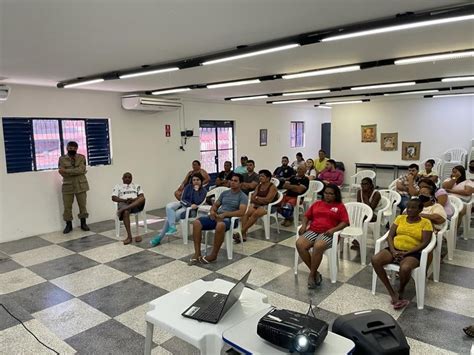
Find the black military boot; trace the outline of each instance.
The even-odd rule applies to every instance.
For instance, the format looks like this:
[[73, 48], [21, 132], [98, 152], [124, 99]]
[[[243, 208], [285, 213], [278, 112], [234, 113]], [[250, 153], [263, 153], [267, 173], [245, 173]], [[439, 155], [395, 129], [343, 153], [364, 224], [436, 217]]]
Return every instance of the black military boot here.
[[82, 218], [80, 219], [81, 221], [81, 229], [84, 231], [90, 231], [90, 229], [88, 225], [86, 223], [86, 218]]
[[71, 232], [73, 228], [72, 226], [72, 222], [71, 221], [67, 221], [66, 224], [66, 226], [63, 231], [63, 234], [67, 234]]

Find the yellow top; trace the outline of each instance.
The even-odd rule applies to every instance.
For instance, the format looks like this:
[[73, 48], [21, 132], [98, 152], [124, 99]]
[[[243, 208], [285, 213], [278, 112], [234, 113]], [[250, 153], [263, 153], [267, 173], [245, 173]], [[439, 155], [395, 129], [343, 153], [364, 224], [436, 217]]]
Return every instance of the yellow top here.
[[407, 222], [407, 215], [399, 215], [393, 223], [397, 225], [397, 233], [394, 239], [394, 247], [399, 250], [404, 251], [408, 251], [418, 246], [422, 243], [422, 231], [433, 231], [433, 229], [431, 221], [427, 219], [422, 217], [421, 220], [415, 223], [411, 223]]
[[314, 166], [318, 173], [318, 174], [323, 170], [325, 169], [327, 160], [329, 159], [325, 158], [323, 159], [325, 160], [321, 161], [320, 162], [319, 157], [315, 158], [317, 159], [314, 159]]

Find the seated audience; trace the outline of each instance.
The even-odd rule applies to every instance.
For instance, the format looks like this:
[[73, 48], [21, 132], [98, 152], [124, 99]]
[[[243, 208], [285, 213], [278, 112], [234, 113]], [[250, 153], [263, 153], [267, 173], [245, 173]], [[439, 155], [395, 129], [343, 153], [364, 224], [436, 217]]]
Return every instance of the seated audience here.
[[330, 184], [334, 184], [338, 186], [342, 186], [344, 179], [344, 173], [340, 170], [336, 169], [336, 163], [333, 159], [329, 159], [326, 163], [326, 168], [318, 175], [318, 179], [322, 181], [325, 185]]
[[[429, 220], [420, 216], [424, 208], [423, 204], [419, 199], [415, 198], [408, 201], [407, 206], [407, 214], [398, 216], [390, 228], [387, 240], [389, 246], [372, 257], [372, 263], [374, 270], [390, 294], [392, 307], [397, 310], [402, 309], [409, 304], [409, 300], [403, 298], [404, 291], [411, 277], [412, 270], [419, 266], [421, 255], [421, 251], [428, 245], [431, 240], [433, 231], [432, 224]], [[399, 274], [399, 284], [398, 292], [394, 290], [387, 276], [384, 266], [391, 263], [397, 263], [400, 265]]]
[[254, 171], [255, 167], [255, 162], [252, 160], [248, 160], [247, 163], [247, 172], [242, 175], [243, 177], [243, 182], [241, 185], [241, 190], [247, 195], [252, 191], [254, 191], [257, 186], [259, 182], [259, 175]]
[[396, 185], [396, 190], [401, 196], [401, 201], [398, 206], [402, 212], [405, 210], [407, 203], [410, 198], [418, 195], [419, 189], [418, 183], [420, 179], [418, 175], [419, 168], [417, 164], [411, 164], [408, 169], [408, 173], [402, 176], [397, 180]]
[[183, 192], [186, 185], [191, 184], [192, 176], [197, 173], [199, 173], [203, 178], [203, 187], [207, 186], [210, 180], [210, 178], [208, 174], [205, 170], [201, 168], [201, 164], [199, 160], [194, 160], [192, 163], [192, 170], [187, 173], [183, 181], [176, 191], [175, 190], [174, 195], [177, 200], [181, 200], [181, 197]]
[[203, 178], [198, 172], [192, 176], [192, 183], [187, 185], [184, 190], [182, 196], [181, 201], [177, 202], [173, 201], [166, 205], [166, 220], [161, 232], [150, 241], [151, 246], [156, 246], [161, 243], [162, 238], [166, 235], [174, 235], [177, 231], [175, 224], [180, 220], [185, 218], [186, 209], [189, 207], [193, 208], [190, 212], [190, 217], [196, 217], [198, 206], [206, 199], [207, 190], [202, 186]]
[[357, 195], [357, 202], [366, 204], [366, 205], [370, 206], [374, 214], [373, 215], [371, 222], [375, 222], [377, 217], [377, 213], [380, 208], [381, 194], [376, 190], [374, 185], [372, 179], [368, 177], [362, 179], [361, 184], [361, 189], [358, 190]]
[[297, 174], [284, 183], [283, 188], [287, 190], [280, 204], [279, 211], [285, 218], [281, 225], [288, 227], [293, 223], [293, 212], [297, 202], [297, 197], [305, 193], [309, 186], [309, 179], [305, 176], [306, 168], [304, 165], [299, 165], [297, 168]]
[[[230, 229], [231, 217], [242, 217], [247, 209], [248, 197], [241, 190], [241, 186], [243, 179], [242, 175], [238, 174], [234, 174], [231, 179], [230, 189], [222, 192], [218, 199], [211, 208], [209, 216], [198, 218], [193, 223], [193, 238], [195, 251], [194, 256], [189, 260], [191, 265], [197, 263], [208, 264], [216, 260], [225, 236], [225, 232]], [[201, 249], [202, 231], [215, 230], [213, 246], [210, 256], [201, 257]]]
[[[112, 201], [117, 202], [117, 215], [121, 221], [123, 221], [127, 234], [127, 238], [123, 242], [124, 245], [130, 244], [133, 240], [131, 231], [130, 220], [130, 214], [138, 213], [144, 210], [145, 202], [144, 192], [140, 185], [131, 182], [133, 178], [131, 173], [127, 172], [122, 175], [122, 184], [115, 185], [112, 196]], [[135, 238], [135, 242], [142, 242], [142, 237], [137, 235]]]
[[224, 163], [224, 170], [219, 173], [216, 179], [216, 186], [220, 186], [229, 187], [230, 185], [230, 180], [233, 174], [233, 171], [231, 170], [232, 164], [229, 160]]
[[314, 166], [317, 172], [317, 176], [318, 175], [326, 168], [326, 164], [328, 160], [327, 156], [326, 158], [326, 153], [323, 149], [319, 150], [318, 156], [314, 161]]
[[436, 200], [444, 209], [448, 219], [449, 221], [454, 213], [454, 208], [449, 200], [448, 195], [448, 193], [442, 188], [438, 189], [435, 183], [430, 179], [421, 179], [419, 182], [419, 186], [420, 190], [425, 187], [426, 187], [435, 191], [435, 195], [434, 195]]
[[317, 172], [314, 166], [314, 161], [310, 158], [306, 160], [306, 176], [307, 176], [309, 180], [315, 180], [317, 177]]
[[280, 182], [278, 188], [282, 188], [283, 185], [285, 181], [290, 180], [288, 179], [295, 175], [295, 173], [294, 169], [290, 166], [289, 165], [289, 160], [287, 156], [283, 156], [281, 159], [281, 166], [276, 168], [273, 173], [273, 177], [277, 178]]
[[[460, 165], [453, 167], [451, 177], [445, 180], [442, 184], [442, 186], [448, 193], [458, 197], [465, 202], [470, 200], [472, 195], [474, 192], [474, 182], [466, 179], [466, 171], [464, 167]], [[464, 205], [463, 210], [459, 212], [458, 227], [461, 225], [463, 217], [466, 213], [466, 205]]]
[[423, 209], [421, 213], [420, 212], [420, 217], [426, 218], [432, 222], [434, 232], [442, 229], [447, 219], [446, 213], [442, 205], [436, 202], [435, 195], [435, 189], [430, 186], [420, 187], [418, 199], [423, 203]]
[[[312, 289], [321, 284], [322, 278], [321, 274], [317, 271], [322, 259], [325, 250], [332, 247], [333, 237], [334, 233], [343, 229], [349, 225], [349, 219], [347, 211], [342, 201], [341, 193], [337, 185], [329, 184], [324, 187], [323, 194], [323, 199], [312, 204], [305, 214], [303, 218], [302, 224], [298, 231], [299, 237], [296, 243], [297, 250], [304, 263], [306, 264], [310, 271], [308, 279], [308, 288]], [[312, 254], [308, 251], [313, 247]]]
[[474, 160], [471, 160], [469, 163], [469, 168], [467, 172], [466, 173], [466, 178], [472, 181], [474, 181]]
[[[269, 170], [261, 170], [259, 173], [259, 183], [251, 197], [250, 205], [245, 215], [241, 219], [243, 241], [246, 241], [247, 233], [248, 229], [261, 217], [267, 213], [268, 204], [276, 200], [278, 193], [277, 187], [270, 181], [272, 176]], [[233, 237], [236, 243], [241, 242], [237, 235]]]
[[426, 161], [424, 165], [425, 169], [420, 171], [419, 175], [421, 179], [426, 178], [428, 178], [434, 182], [436, 184], [438, 181], [438, 176], [437, 172], [433, 170], [433, 168], [435, 164], [435, 160], [431, 159], [430, 159]]
[[234, 173], [243, 174], [247, 173], [247, 165], [248, 157], [246, 156], [242, 156], [241, 159], [241, 165], [234, 169]]
[[293, 163], [292, 161], [291, 167], [296, 170], [299, 165], [304, 165], [305, 163], [305, 161], [301, 152], [298, 152], [296, 155], [296, 159]]

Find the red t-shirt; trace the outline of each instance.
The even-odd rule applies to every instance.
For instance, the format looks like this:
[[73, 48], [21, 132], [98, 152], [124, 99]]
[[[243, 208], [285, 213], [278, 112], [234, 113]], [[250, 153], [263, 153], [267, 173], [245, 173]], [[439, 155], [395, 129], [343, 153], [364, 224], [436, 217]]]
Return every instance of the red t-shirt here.
[[349, 217], [346, 209], [343, 203], [333, 202], [335, 203], [328, 203], [324, 201], [320, 200], [315, 202], [307, 211], [305, 215], [311, 222], [309, 230], [313, 231], [317, 233], [322, 233], [336, 226], [341, 222], [345, 222], [349, 224]]

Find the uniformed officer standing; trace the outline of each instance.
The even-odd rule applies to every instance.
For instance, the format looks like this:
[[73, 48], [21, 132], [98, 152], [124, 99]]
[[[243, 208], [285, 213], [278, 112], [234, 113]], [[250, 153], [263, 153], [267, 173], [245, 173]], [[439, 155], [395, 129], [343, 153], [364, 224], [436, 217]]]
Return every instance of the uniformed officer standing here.
[[62, 233], [66, 234], [72, 231], [72, 222], [73, 218], [72, 213], [72, 205], [74, 200], [74, 196], [76, 197], [80, 212], [78, 216], [81, 221], [81, 230], [88, 231], [90, 230], [86, 223], [86, 219], [88, 215], [86, 207], [87, 193], [89, 187], [86, 175], [86, 160], [84, 155], [77, 153], [78, 146], [77, 142], [71, 141], [67, 145], [67, 154], [60, 157], [59, 160], [59, 173], [63, 178], [62, 193], [63, 197], [64, 209], [63, 218], [66, 222], [66, 226]]

